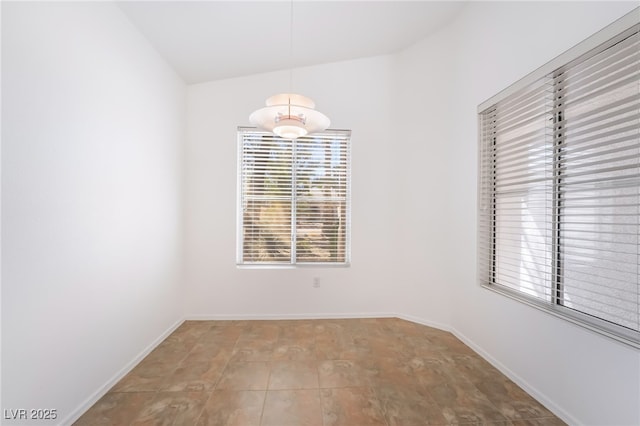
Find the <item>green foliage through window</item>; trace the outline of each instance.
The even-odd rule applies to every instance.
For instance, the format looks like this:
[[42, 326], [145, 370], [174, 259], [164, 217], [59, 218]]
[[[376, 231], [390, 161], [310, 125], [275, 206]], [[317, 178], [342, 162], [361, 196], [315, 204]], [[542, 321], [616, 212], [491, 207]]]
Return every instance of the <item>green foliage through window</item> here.
[[269, 133], [250, 129], [239, 129], [239, 207], [238, 264], [349, 264], [350, 215], [350, 131], [330, 131], [293, 140], [286, 140]]

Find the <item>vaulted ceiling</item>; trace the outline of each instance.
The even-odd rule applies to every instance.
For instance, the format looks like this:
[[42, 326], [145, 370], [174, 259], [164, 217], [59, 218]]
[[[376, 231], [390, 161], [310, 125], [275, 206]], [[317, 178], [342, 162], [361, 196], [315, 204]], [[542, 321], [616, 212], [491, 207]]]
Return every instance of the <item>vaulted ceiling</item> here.
[[[436, 31], [451, 21], [463, 6], [464, 2], [410, 1], [296, 1], [292, 3], [288, 1], [157, 1], [119, 2], [119, 7], [188, 84], [284, 69], [390, 53], [404, 48]], [[290, 54], [290, 40], [293, 40], [293, 55]], [[293, 5], [293, 27], [290, 11]]]

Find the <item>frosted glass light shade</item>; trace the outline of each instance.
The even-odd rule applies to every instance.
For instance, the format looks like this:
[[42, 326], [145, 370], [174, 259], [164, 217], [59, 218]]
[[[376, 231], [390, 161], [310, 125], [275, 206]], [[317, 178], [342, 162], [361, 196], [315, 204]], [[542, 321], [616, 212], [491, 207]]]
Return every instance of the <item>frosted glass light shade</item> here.
[[266, 100], [266, 107], [260, 109], [252, 113], [249, 118], [250, 122], [257, 127], [272, 132], [285, 139], [292, 139], [327, 129], [330, 124], [329, 118], [325, 115], [315, 110], [315, 103], [310, 99], [304, 96], [296, 94], [279, 94], [271, 97]]
[[285, 139], [295, 139], [299, 137], [304, 136], [309, 133], [304, 126], [300, 121], [288, 119], [283, 119], [273, 128], [272, 132]]

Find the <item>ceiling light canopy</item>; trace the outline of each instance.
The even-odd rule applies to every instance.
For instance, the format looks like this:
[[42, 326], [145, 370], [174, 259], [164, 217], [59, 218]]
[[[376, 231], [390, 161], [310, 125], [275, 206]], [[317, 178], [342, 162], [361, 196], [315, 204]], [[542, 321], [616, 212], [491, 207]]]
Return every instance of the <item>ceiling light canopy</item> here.
[[[315, 110], [315, 104], [311, 99], [298, 94], [286, 93], [272, 96], [266, 100], [266, 107], [253, 112], [249, 118], [250, 122], [257, 127], [273, 133], [285, 139], [293, 139], [324, 130], [328, 128], [330, 124], [329, 118], [323, 114]], [[290, 64], [293, 65], [293, 0], [290, 3], [289, 50]], [[292, 79], [293, 69], [290, 65], [289, 74], [289, 92], [292, 92]]]
[[285, 139], [293, 139], [313, 133], [325, 130], [329, 127], [330, 121], [328, 117], [320, 112], [315, 110], [315, 104], [310, 98], [297, 94], [279, 94], [269, 97], [266, 101], [266, 107], [260, 109], [252, 113], [249, 118], [250, 122], [257, 127], [272, 132]]

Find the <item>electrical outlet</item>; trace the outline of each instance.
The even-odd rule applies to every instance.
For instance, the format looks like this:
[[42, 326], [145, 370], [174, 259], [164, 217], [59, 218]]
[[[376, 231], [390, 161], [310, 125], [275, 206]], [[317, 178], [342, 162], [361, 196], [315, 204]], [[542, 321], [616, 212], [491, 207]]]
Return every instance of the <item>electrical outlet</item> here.
[[318, 277], [314, 277], [313, 280], [313, 287], [315, 288], [319, 288], [320, 286], [320, 278]]

